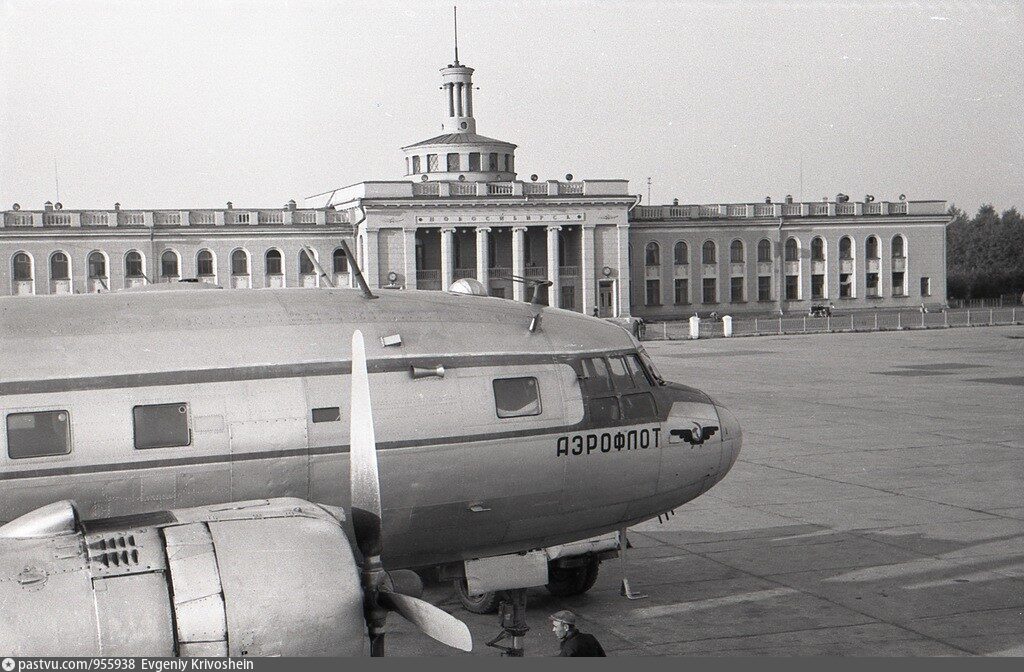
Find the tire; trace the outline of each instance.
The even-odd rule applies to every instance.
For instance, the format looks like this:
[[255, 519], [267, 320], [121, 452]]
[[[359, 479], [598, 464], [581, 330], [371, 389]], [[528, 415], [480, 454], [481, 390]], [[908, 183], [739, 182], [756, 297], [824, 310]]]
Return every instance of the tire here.
[[550, 581], [546, 586], [551, 596], [564, 597], [583, 594], [593, 587], [598, 577], [600, 563], [596, 560], [592, 560], [582, 567], [560, 568], [549, 564], [549, 573]]
[[488, 592], [477, 595], [469, 595], [467, 591], [466, 579], [456, 579], [454, 582], [455, 591], [460, 603], [467, 611], [477, 614], [487, 614], [496, 613], [500, 604], [500, 598], [496, 592]]

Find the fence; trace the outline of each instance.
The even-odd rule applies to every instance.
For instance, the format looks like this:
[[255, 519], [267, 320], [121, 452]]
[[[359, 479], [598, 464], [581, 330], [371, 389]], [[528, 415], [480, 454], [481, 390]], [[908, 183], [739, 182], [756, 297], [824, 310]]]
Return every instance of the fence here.
[[[918, 310], [869, 313], [857, 313], [828, 317], [799, 316], [766, 318], [733, 318], [733, 336], [755, 336], [809, 333], [861, 332], [1020, 324], [1019, 319], [1024, 322], [1024, 310], [1016, 307], [967, 309], [923, 313]], [[648, 323], [644, 340], [681, 340], [690, 338], [689, 321], [678, 322]], [[723, 337], [723, 322], [702, 319], [699, 326], [699, 338]]]

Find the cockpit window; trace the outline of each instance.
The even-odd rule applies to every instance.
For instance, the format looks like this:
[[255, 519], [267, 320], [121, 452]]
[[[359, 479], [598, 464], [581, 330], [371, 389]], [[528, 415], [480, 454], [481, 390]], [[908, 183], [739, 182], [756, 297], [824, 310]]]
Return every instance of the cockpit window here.
[[609, 357], [610, 368], [616, 389], [619, 391], [629, 390], [635, 387], [632, 376], [623, 357]]
[[64, 410], [21, 413], [12, 413], [7, 415], [7, 437], [9, 458], [15, 459], [39, 457], [69, 454], [71, 450], [69, 414]]
[[647, 371], [654, 379], [657, 384], [664, 384], [665, 380], [655, 366], [651, 358], [642, 345], [637, 344], [637, 349], [639, 357]]
[[612, 379], [605, 361], [603, 358], [586, 358], [581, 361], [585, 377], [584, 382], [584, 389], [591, 394], [599, 394], [609, 392], [613, 390]]
[[634, 382], [637, 387], [646, 387], [654, 385], [650, 377], [644, 368], [638, 355], [628, 355], [625, 359], [631, 374]]
[[507, 418], [540, 415], [542, 410], [538, 383], [536, 378], [532, 377], [495, 379], [493, 383], [496, 410], [498, 418]]

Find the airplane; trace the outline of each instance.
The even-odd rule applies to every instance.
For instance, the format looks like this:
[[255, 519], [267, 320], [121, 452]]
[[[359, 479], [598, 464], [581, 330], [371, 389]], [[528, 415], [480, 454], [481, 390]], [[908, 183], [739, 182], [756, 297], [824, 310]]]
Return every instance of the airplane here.
[[[0, 651], [93, 655], [125, 650], [134, 655], [341, 655], [383, 652], [384, 614], [394, 609], [443, 642], [465, 646], [464, 632], [416, 596], [421, 588], [408, 568], [439, 566], [477, 592], [522, 588], [550, 566], [539, 549], [619, 530], [673, 509], [709, 490], [729, 472], [742, 446], [742, 431], [733, 413], [696, 388], [663, 380], [639, 343], [617, 325], [565, 310], [488, 297], [470, 282], [458, 292], [371, 291], [363, 289], [277, 289], [225, 291], [189, 282], [105, 294], [0, 298], [0, 407], [5, 425], [0, 453], [0, 520], [12, 520], [0, 532]], [[32, 611], [85, 621], [81, 638], [17, 615]], [[361, 375], [355, 334], [364, 335], [367, 386], [345, 399], [341, 392]], [[151, 606], [149, 640], [135, 622], [139, 604]], [[84, 596], [75, 604], [59, 586], [73, 576]], [[370, 450], [356, 450], [367, 425], [371, 430]], [[69, 575], [58, 566], [65, 560], [79, 569]], [[284, 566], [267, 567], [278, 552]], [[380, 471], [366, 466], [367, 451]]]

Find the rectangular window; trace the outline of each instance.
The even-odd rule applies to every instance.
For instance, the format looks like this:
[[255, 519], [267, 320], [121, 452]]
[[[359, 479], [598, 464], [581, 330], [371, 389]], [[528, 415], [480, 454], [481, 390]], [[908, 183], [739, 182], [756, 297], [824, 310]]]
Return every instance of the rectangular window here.
[[496, 410], [498, 418], [506, 418], [541, 415], [541, 403], [537, 379], [533, 377], [522, 377], [524, 378], [494, 379], [493, 384]]
[[489, 153], [489, 171], [499, 171], [498, 158], [498, 153]]
[[741, 303], [745, 301], [744, 282], [744, 277], [732, 277], [730, 284], [730, 300], [734, 303]]
[[420, 157], [418, 156], [412, 156], [412, 174], [418, 174], [421, 172]]
[[645, 393], [623, 395], [621, 398], [623, 415], [624, 419], [631, 420], [649, 419], [657, 417], [657, 412], [653, 396], [649, 393]]
[[922, 297], [927, 297], [931, 295], [930, 277], [920, 277], [920, 291]]
[[646, 300], [645, 305], [652, 306], [659, 306], [661, 301], [660, 292], [660, 280], [654, 279], [648, 279], [646, 282]]
[[336, 422], [340, 421], [340, 407], [324, 407], [320, 408], [312, 408], [312, 419], [313, 423], [317, 423]]
[[203, 276], [210, 276], [214, 275], [213, 264], [213, 260], [212, 256], [203, 256], [198, 257], [197, 266], [198, 275]]
[[492, 287], [490, 290], [490, 295], [493, 297], [505, 299], [506, 297], [506, 292], [504, 287]]
[[799, 276], [795, 275], [786, 275], [785, 294], [785, 298], [790, 301], [799, 299]]
[[592, 395], [609, 393], [613, 389], [611, 378], [607, 365], [603, 358], [586, 358], [582, 360], [583, 379], [582, 385], [585, 392]]
[[191, 442], [187, 402], [139, 406], [133, 407], [134, 435], [134, 444], [136, 449], [145, 449], [188, 446]]
[[892, 295], [895, 297], [904, 296], [904, 272], [892, 272]]
[[879, 273], [866, 273], [866, 293], [868, 297], [879, 297]]
[[510, 159], [510, 154], [503, 154], [503, 165], [506, 172], [511, 170]]
[[69, 454], [71, 449], [69, 413], [64, 410], [45, 411], [7, 414], [7, 436], [8, 454], [11, 459], [42, 457]]
[[439, 163], [437, 154], [427, 154], [427, 172], [439, 172]]
[[704, 278], [702, 285], [702, 302], [706, 304], [712, 304], [717, 303], [717, 293], [716, 280], [713, 278]]
[[678, 278], [674, 280], [674, 303], [678, 305], [687, 305], [690, 303], [688, 286], [688, 279], [682, 278]]
[[457, 172], [461, 169], [460, 166], [460, 155], [457, 153], [448, 153], [447, 156], [447, 172]]
[[574, 309], [575, 299], [575, 288], [572, 286], [563, 286], [560, 288], [561, 296], [560, 307], [563, 309], [572, 310]]
[[471, 152], [469, 155], [469, 171], [480, 171], [481, 165], [481, 156], [479, 152]]
[[842, 273], [840, 276], [840, 298], [852, 298], [852, 289], [853, 285], [851, 275], [848, 273]]
[[617, 421], [621, 419], [621, 415], [618, 400], [615, 396], [592, 399], [588, 402], [588, 409], [591, 420], [612, 421]]
[[771, 281], [771, 276], [758, 276], [758, 301], [763, 302], [769, 302], [772, 300]]
[[811, 277], [811, 285], [812, 299], [821, 299], [825, 298], [824, 289], [824, 274], [813, 274]]
[[621, 357], [609, 357], [609, 364], [615, 388], [619, 391], [629, 390], [635, 387], [631, 374], [627, 367], [625, 360]]

